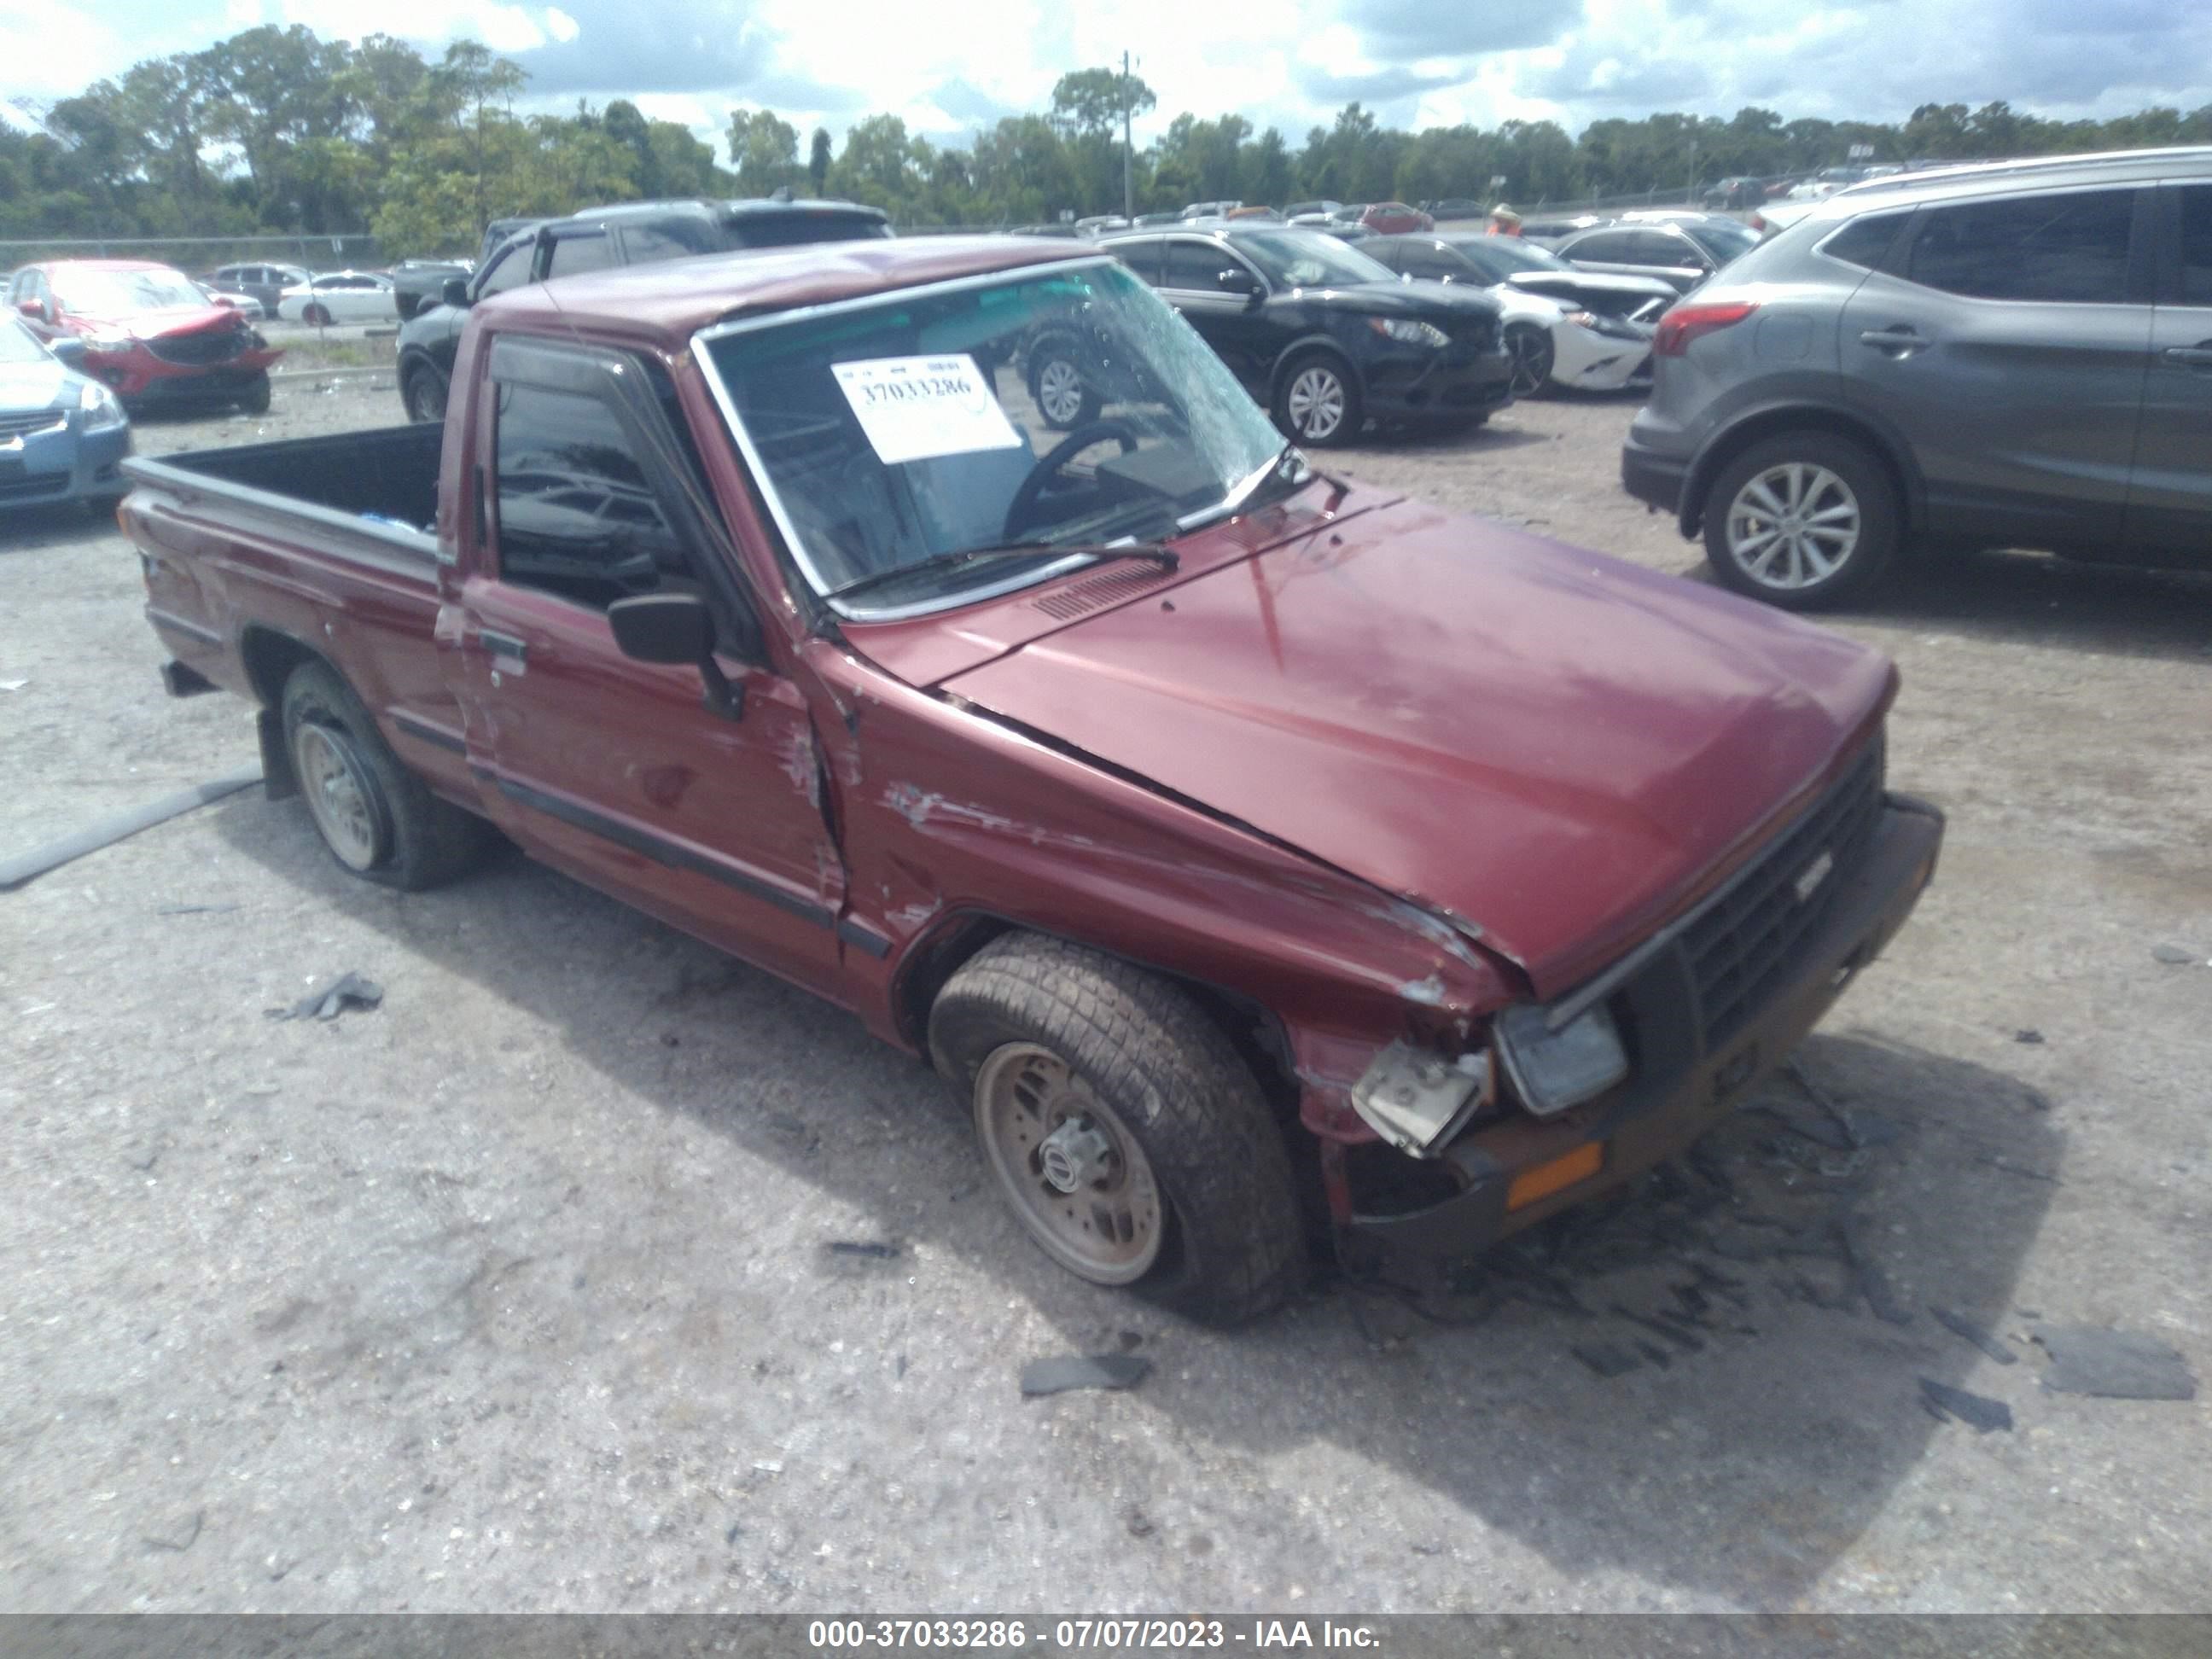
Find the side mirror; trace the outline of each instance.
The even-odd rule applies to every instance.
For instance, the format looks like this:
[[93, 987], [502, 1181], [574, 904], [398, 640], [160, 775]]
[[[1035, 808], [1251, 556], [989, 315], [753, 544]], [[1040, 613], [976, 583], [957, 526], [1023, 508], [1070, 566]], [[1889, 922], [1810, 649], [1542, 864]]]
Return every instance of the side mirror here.
[[1256, 297], [1261, 291], [1261, 285], [1251, 273], [1241, 268], [1232, 267], [1219, 271], [1217, 276], [1217, 285], [1224, 292], [1247, 297]]
[[466, 279], [459, 277], [447, 277], [441, 285], [441, 298], [445, 305], [457, 308], [466, 308], [471, 304]]
[[632, 596], [611, 604], [606, 613], [617, 647], [626, 655], [638, 661], [673, 665], [696, 665], [705, 684], [707, 708], [726, 719], [737, 720], [743, 714], [743, 692], [723, 675], [714, 658], [715, 630], [713, 617], [704, 599], [695, 594], [672, 592]]
[[87, 358], [87, 348], [83, 339], [72, 335], [61, 335], [47, 343], [48, 349], [58, 360], [72, 370], [82, 371]]
[[43, 322], [52, 321], [45, 301], [36, 298], [28, 298], [17, 302], [16, 309], [24, 315]]

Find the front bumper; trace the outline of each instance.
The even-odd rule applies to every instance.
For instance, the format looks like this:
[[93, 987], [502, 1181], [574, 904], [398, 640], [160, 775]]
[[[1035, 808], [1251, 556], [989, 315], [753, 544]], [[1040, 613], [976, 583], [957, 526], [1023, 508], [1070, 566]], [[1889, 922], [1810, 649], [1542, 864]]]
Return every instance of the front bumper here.
[[[1714, 1051], [1702, 1051], [1681, 1032], [1695, 1027], [1695, 996], [1686, 964], [1671, 951], [1654, 962], [1622, 994], [1650, 1020], [1677, 1015], [1643, 1045], [1647, 1055], [1671, 1048], [1676, 1054], [1610, 1095], [1546, 1121], [1522, 1112], [1468, 1131], [1442, 1154], [1443, 1169], [1462, 1190], [1444, 1200], [1410, 1212], [1352, 1217], [1348, 1243], [1374, 1266], [1397, 1261], [1435, 1265], [1464, 1259], [1546, 1217], [1613, 1188], [1687, 1147], [1779, 1066], [1863, 967], [1875, 957], [1911, 913], [1935, 867], [1944, 825], [1940, 811], [1911, 798], [1887, 795], [1871, 840], [1816, 928], [1803, 939], [1766, 1000]], [[1517, 1178], [1540, 1188], [1547, 1166], [1567, 1167], [1597, 1147], [1595, 1171], [1522, 1204], [1510, 1203]]]
[[1650, 338], [1619, 337], [1564, 322], [1553, 330], [1554, 356], [1551, 379], [1554, 384], [1577, 390], [1596, 392], [1618, 391], [1632, 386], [1648, 385], [1651, 378]]
[[131, 453], [131, 428], [125, 423], [85, 434], [78, 429], [79, 415], [70, 414], [65, 429], [27, 438], [18, 448], [0, 447], [0, 510], [100, 496], [120, 496], [129, 487], [118, 471], [121, 460]]
[[1511, 402], [1511, 362], [1501, 346], [1481, 348], [1457, 341], [1441, 351], [1401, 346], [1375, 355], [1364, 367], [1366, 414], [1383, 422], [1417, 422], [1487, 413]]

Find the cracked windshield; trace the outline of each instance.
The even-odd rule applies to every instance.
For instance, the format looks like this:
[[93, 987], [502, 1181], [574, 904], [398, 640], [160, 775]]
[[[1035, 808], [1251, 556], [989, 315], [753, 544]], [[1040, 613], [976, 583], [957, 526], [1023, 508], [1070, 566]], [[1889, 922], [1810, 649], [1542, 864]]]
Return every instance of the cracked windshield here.
[[810, 581], [849, 614], [933, 608], [1026, 584], [1077, 561], [1173, 556], [1152, 544], [1303, 480], [1304, 467], [1217, 357], [1143, 284], [1117, 264], [1027, 273], [922, 295], [909, 293], [805, 319], [709, 337], [708, 353]]

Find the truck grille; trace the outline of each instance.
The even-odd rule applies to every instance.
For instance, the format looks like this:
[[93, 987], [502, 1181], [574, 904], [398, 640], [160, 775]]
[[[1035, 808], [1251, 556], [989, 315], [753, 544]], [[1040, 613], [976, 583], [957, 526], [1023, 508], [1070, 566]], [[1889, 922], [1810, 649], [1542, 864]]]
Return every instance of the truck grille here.
[[47, 409], [29, 412], [0, 413], [0, 441], [62, 429], [67, 423], [66, 411]]
[[233, 327], [154, 337], [145, 343], [155, 356], [166, 362], [183, 366], [202, 366], [224, 362], [240, 356], [247, 349], [247, 337], [244, 328]]
[[[1707, 1051], [1723, 1046], [1759, 1009], [1778, 978], [1790, 967], [1796, 947], [1823, 918], [1869, 843], [1881, 811], [1884, 769], [1883, 741], [1878, 735], [1850, 769], [1808, 811], [1690, 921], [1681, 935], [1698, 999]], [[1811, 876], [1824, 854], [1832, 862], [1814, 884]]]

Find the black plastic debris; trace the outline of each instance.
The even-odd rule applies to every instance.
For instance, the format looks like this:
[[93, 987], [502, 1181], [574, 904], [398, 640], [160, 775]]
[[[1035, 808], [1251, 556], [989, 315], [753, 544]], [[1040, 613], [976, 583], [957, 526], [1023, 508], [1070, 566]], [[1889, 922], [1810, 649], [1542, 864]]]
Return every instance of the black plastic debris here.
[[2015, 1363], [2017, 1357], [2002, 1340], [1954, 1312], [1930, 1304], [1929, 1312], [1937, 1322], [1954, 1334], [1973, 1345], [1998, 1364], [2009, 1364]]
[[265, 1010], [268, 1018], [283, 1020], [312, 1018], [320, 1021], [332, 1020], [349, 1009], [373, 1010], [380, 1006], [383, 995], [381, 986], [356, 972], [349, 972], [326, 987], [311, 992], [288, 1008]]
[[1024, 1396], [1042, 1396], [1079, 1389], [1124, 1389], [1140, 1382], [1153, 1367], [1150, 1359], [1128, 1354], [1058, 1356], [1033, 1361], [1024, 1369], [1019, 1384]]
[[2041, 1377], [2043, 1387], [2051, 1391], [2115, 1399], [2190, 1400], [2196, 1395], [2196, 1382], [2181, 1354], [2161, 1340], [2139, 1333], [2081, 1326], [2045, 1326], [2036, 1330], [2033, 1340], [2047, 1352], [2052, 1363]]
[[1999, 1430], [2009, 1431], [2014, 1425], [2010, 1408], [2005, 1403], [1922, 1376], [1918, 1379], [1923, 1402], [1939, 1413], [1946, 1413], [1984, 1433]]
[[831, 1240], [824, 1247], [829, 1253], [838, 1255], [885, 1260], [897, 1258], [902, 1253], [901, 1247], [896, 1243], [877, 1241]]
[[1628, 1348], [1611, 1343], [1594, 1341], [1571, 1345], [1570, 1351], [1587, 1367], [1601, 1378], [1610, 1379], [1639, 1368], [1644, 1362]]
[[2014, 1037], [2016, 1042], [2027, 1045], [2043, 1045], [2046, 1040], [2039, 1030], [2031, 1028], [2017, 1030]]

